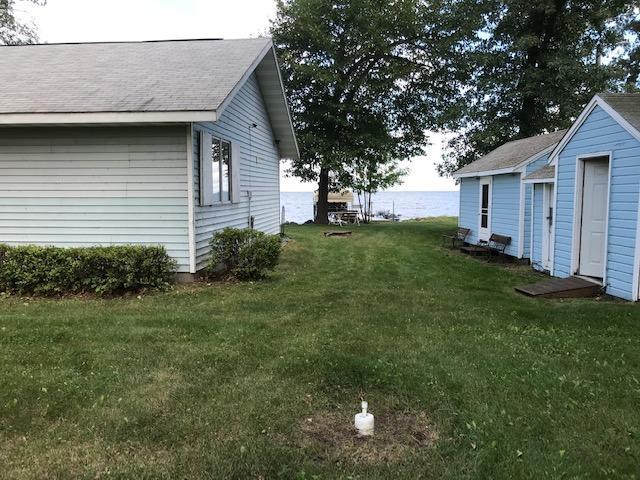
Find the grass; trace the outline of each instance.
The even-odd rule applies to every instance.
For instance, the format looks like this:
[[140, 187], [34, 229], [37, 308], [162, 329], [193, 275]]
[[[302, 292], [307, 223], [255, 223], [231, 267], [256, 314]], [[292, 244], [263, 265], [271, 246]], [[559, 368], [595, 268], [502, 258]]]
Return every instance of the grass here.
[[[358, 227], [352, 238], [323, 238], [322, 229], [311, 226], [287, 228], [292, 238], [274, 277], [261, 283], [201, 285], [137, 298], [109, 300], [0, 298], [0, 476], [15, 478], [334, 478], [638, 478], [640, 459], [640, 310], [638, 305], [608, 300], [542, 301], [515, 294], [514, 285], [542, 278], [525, 267], [490, 265], [440, 248], [440, 235], [454, 226], [452, 218], [419, 222]], [[385, 419], [418, 417], [427, 424], [432, 440], [394, 449], [393, 439], [368, 446], [330, 436], [341, 420], [349, 425], [362, 397], [366, 397], [384, 435]], [[324, 432], [305, 427], [310, 417]]]

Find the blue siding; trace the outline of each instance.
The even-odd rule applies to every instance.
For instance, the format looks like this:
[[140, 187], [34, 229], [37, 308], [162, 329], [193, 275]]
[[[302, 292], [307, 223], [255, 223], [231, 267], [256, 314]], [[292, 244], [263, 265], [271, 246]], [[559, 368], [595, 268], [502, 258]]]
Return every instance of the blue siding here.
[[544, 188], [543, 184], [536, 184], [532, 186], [534, 191], [533, 206], [533, 230], [532, 247], [531, 262], [533, 267], [537, 270], [544, 270], [542, 263], [542, 253], [543, 219], [544, 215], [543, 208], [543, 198]]
[[479, 200], [479, 180], [475, 178], [462, 178], [460, 181], [460, 206], [458, 223], [460, 227], [465, 227], [472, 230], [467, 238], [467, 242], [474, 244], [478, 242]]
[[545, 166], [548, 162], [549, 158], [549, 154], [545, 154], [540, 157], [533, 162], [527, 165], [526, 169], [526, 173], [528, 174], [540, 169], [541, 168]]
[[571, 253], [573, 241], [573, 223], [576, 157], [579, 155], [607, 151], [612, 151], [611, 167], [612, 175], [611, 180], [607, 262], [606, 269], [607, 281], [606, 290], [609, 294], [627, 299], [632, 299], [635, 239], [640, 178], [640, 143], [624, 129], [600, 107], [596, 106], [560, 154], [558, 160], [558, 167], [554, 264], [554, 275], [564, 277], [571, 275]]
[[[524, 200], [525, 204], [524, 219], [523, 258], [528, 258], [532, 259], [531, 246], [531, 221], [532, 207], [531, 205], [533, 184], [525, 184], [525, 193]], [[528, 174], [533, 172], [545, 166], [548, 162], [549, 158], [549, 154], [545, 154], [540, 157], [526, 166], [525, 173]]]
[[508, 255], [518, 256], [519, 236], [520, 192], [521, 183], [519, 174], [493, 175], [492, 194], [491, 223], [491, 233], [495, 233], [510, 236], [512, 241], [505, 251]]
[[523, 184], [523, 188], [525, 189], [524, 198], [524, 226], [523, 249], [523, 258], [531, 258], [531, 226], [532, 204], [532, 194], [533, 184]]

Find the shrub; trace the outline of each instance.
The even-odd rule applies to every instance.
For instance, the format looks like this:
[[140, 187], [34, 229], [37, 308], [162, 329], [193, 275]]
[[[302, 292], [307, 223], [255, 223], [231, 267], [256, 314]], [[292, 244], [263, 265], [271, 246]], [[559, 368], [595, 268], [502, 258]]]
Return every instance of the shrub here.
[[22, 294], [55, 295], [70, 293], [93, 293], [104, 295], [134, 291], [150, 288], [164, 288], [172, 282], [176, 264], [168, 255], [163, 246], [119, 246], [76, 248], [43, 247], [30, 245], [15, 247], [0, 246], [0, 290], [10, 293]]
[[258, 279], [265, 277], [268, 272], [273, 270], [278, 262], [281, 250], [281, 241], [279, 237], [274, 235], [268, 235], [262, 232], [247, 228], [243, 229], [227, 228], [215, 234], [210, 242], [211, 249], [208, 266], [209, 274], [214, 275], [223, 272], [234, 278], [243, 280]]

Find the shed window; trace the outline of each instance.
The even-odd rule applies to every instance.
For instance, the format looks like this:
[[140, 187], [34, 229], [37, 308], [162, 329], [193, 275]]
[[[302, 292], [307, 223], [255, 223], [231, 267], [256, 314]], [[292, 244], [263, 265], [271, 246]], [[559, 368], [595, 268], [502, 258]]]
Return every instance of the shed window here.
[[212, 137], [211, 153], [212, 165], [212, 178], [213, 200], [219, 202], [229, 202], [231, 198], [232, 183], [231, 172], [231, 144], [227, 141]]

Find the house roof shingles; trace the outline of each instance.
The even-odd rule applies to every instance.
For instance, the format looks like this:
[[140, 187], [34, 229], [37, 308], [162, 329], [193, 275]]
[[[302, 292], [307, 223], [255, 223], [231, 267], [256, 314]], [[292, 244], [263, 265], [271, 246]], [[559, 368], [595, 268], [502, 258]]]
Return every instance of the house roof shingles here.
[[205, 40], [35, 45], [27, 46], [0, 46], [0, 114], [21, 113], [151, 112], [186, 111], [212, 111], [218, 108], [261, 54], [272, 43], [270, 38], [236, 40]]
[[566, 132], [566, 130], [560, 130], [552, 133], [511, 141], [504, 144], [477, 160], [463, 167], [454, 173], [454, 175], [460, 175], [507, 169], [515, 167], [530, 158], [557, 144]]
[[640, 132], [640, 94], [635, 93], [600, 93], [596, 95], [599, 97], [610, 106], [632, 126], [638, 131]]

